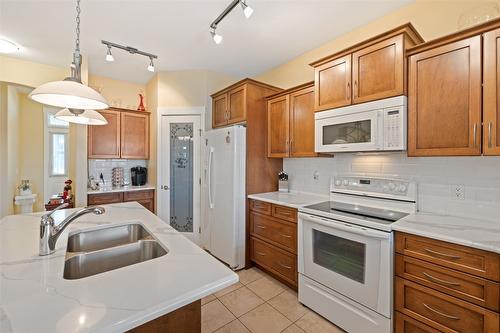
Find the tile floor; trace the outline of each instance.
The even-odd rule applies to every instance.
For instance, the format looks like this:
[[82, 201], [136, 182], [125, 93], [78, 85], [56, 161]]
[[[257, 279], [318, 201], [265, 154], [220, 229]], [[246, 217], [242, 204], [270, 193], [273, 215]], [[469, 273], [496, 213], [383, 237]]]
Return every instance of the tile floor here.
[[202, 299], [202, 333], [280, 333], [342, 333], [342, 330], [299, 303], [296, 292], [256, 268], [239, 271], [240, 282]]

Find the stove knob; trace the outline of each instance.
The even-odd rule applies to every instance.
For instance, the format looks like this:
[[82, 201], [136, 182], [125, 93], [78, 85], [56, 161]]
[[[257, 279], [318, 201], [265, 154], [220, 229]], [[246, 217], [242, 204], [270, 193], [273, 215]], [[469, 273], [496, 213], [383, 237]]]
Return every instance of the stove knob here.
[[335, 186], [340, 186], [342, 182], [340, 181], [342, 180], [337, 180], [339, 179], [335, 180]]
[[397, 186], [393, 183], [389, 183], [388, 186], [388, 187], [390, 191], [394, 191], [396, 187]]
[[350, 185], [349, 184], [349, 180], [348, 179], [344, 179], [343, 181], [343, 185], [346, 186]]

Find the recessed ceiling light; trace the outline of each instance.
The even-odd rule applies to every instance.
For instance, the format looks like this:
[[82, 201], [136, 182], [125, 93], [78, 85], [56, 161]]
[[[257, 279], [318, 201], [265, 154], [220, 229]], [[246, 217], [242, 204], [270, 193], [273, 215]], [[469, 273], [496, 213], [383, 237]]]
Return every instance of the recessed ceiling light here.
[[114, 61], [114, 58], [111, 52], [111, 46], [108, 45], [108, 49], [107, 54], [105, 59], [107, 60], [105, 61], [112, 62]]
[[12, 42], [8, 40], [0, 38], [0, 53], [12, 53], [17, 52], [20, 50], [19, 46]]
[[220, 35], [218, 34], [217, 34], [215, 29], [212, 29], [210, 32], [214, 41], [216, 44], [220, 44], [222, 42], [223, 38], [224, 37]]
[[150, 57], [150, 63], [148, 67], [147, 68], [148, 71], [153, 72], [155, 71], [154, 62], [153, 64], [153, 59], [154, 58]]
[[251, 7], [247, 5], [245, 0], [241, 0], [241, 5], [243, 9], [244, 14], [247, 19], [252, 15], [254, 11]]

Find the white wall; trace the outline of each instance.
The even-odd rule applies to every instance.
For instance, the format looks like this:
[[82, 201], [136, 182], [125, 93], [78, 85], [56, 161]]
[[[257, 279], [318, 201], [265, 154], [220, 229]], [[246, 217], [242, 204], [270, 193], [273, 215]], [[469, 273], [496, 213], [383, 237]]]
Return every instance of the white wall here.
[[[500, 157], [460, 157], [410, 158], [404, 153], [391, 153], [383, 155], [372, 155], [338, 154], [332, 158], [318, 158], [284, 159], [284, 170], [289, 173], [291, 190], [325, 194], [329, 193], [330, 177], [339, 174], [360, 174], [368, 176], [382, 176], [397, 177], [415, 180], [418, 184], [418, 203], [420, 211], [454, 215], [492, 220], [499, 223], [500, 211]], [[465, 190], [465, 199], [461, 200], [454, 198], [455, 185], [463, 185]], [[319, 174], [319, 179], [315, 180], [313, 176], [316, 170]]]

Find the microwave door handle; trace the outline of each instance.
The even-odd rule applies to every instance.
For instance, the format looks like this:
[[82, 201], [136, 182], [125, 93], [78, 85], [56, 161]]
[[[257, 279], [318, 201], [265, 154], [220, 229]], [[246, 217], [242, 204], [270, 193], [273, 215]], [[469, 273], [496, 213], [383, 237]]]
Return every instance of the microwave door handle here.
[[311, 222], [319, 224], [327, 227], [332, 228], [343, 231], [364, 236], [373, 238], [386, 239], [390, 239], [390, 233], [383, 232], [375, 230], [367, 229], [353, 225], [348, 225], [344, 223], [322, 218], [314, 217], [308, 215], [304, 218]]

